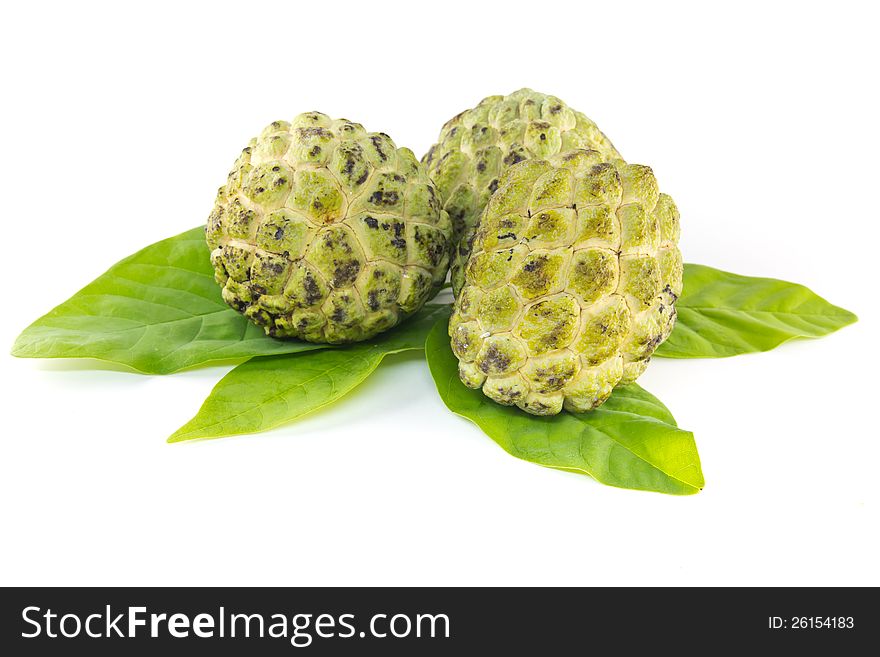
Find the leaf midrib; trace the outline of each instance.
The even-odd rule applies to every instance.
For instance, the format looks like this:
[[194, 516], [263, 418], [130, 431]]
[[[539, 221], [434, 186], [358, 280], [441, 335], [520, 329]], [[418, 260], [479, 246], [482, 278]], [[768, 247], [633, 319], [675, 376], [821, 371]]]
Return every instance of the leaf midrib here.
[[676, 307], [679, 309], [687, 309], [704, 312], [707, 311], [717, 311], [740, 314], [759, 314], [788, 315], [800, 317], [851, 317], [852, 313], [844, 309], [840, 312], [830, 313], [798, 312], [778, 310], [765, 310], [737, 308], [726, 306], [693, 306], [678, 302]]

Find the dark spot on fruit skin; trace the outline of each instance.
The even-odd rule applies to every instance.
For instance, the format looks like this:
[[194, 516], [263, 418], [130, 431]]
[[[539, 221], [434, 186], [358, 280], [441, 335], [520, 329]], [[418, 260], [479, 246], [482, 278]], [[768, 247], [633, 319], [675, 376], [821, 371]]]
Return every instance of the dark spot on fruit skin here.
[[498, 391], [500, 395], [512, 402], [517, 399], [522, 395], [521, 391], [510, 388], [499, 388]]
[[303, 286], [305, 293], [305, 297], [306, 305], [309, 306], [313, 305], [319, 301], [322, 296], [317, 282], [311, 274], [307, 273], [303, 282]]
[[562, 107], [558, 104], [553, 106], [549, 109], [551, 114], [556, 114], [561, 111]]
[[487, 350], [479, 365], [479, 369], [485, 374], [487, 374], [494, 369], [497, 371], [504, 371], [509, 366], [511, 361], [509, 357], [498, 349], [495, 345], [490, 345]]
[[281, 240], [284, 236], [284, 232], [282, 228], [277, 228], [274, 234], [274, 238], [277, 240]]
[[504, 165], [511, 166], [525, 159], [525, 157], [516, 151], [512, 151], [503, 159]]
[[404, 228], [404, 224], [396, 221], [393, 225], [393, 229], [395, 237], [400, 237], [403, 233]]
[[533, 272], [541, 268], [546, 262], [546, 257], [541, 256], [534, 259], [527, 263], [523, 266], [523, 270], [527, 272]]
[[370, 139], [379, 156], [382, 161], [387, 161], [387, 156], [382, 149], [382, 141], [379, 136], [373, 135]]
[[570, 312], [555, 318], [553, 317], [558, 313], [551, 308], [543, 304], [536, 309], [535, 316], [554, 323], [551, 329], [542, 336], [541, 342], [546, 346], [548, 350], [558, 348], [563, 337], [564, 337], [572, 316]]
[[497, 237], [498, 240], [512, 239], [516, 239], [516, 234], [511, 232], [512, 233], [500, 234]]
[[546, 139], [546, 134], [542, 133], [540, 136], [540, 140], [543, 141], [547, 140]]
[[322, 151], [321, 147], [317, 145], [316, 145], [309, 151], [309, 155], [312, 157], [317, 157]]
[[432, 238], [430, 233], [423, 233], [417, 227], [415, 235], [415, 238], [425, 251], [428, 258], [432, 265], [436, 266], [441, 260], [445, 250], [444, 245], [440, 242]]
[[269, 325], [272, 319], [268, 314], [263, 311], [250, 315], [250, 319], [256, 324], [260, 326], [264, 326]]
[[481, 173], [485, 171], [486, 167], [487, 166], [485, 161], [481, 161], [476, 165], [476, 170]]
[[306, 128], [298, 128], [297, 131], [298, 135], [303, 138], [314, 137], [332, 137], [332, 133], [328, 130], [322, 127], [310, 127]]
[[368, 293], [367, 306], [373, 311], [377, 311], [380, 307], [378, 296], [378, 291], [373, 290]]
[[376, 190], [369, 198], [370, 203], [381, 206], [389, 206], [396, 205], [399, 200], [399, 194], [395, 191], [384, 191]]
[[273, 166], [271, 170], [274, 172], [279, 172], [280, 170], [280, 166], [276, 166], [278, 165], [274, 166]]
[[360, 270], [360, 263], [354, 260], [337, 264], [335, 269], [332, 283], [334, 287], [341, 287], [353, 283]]
[[459, 208], [447, 209], [450, 219], [454, 224], [462, 222], [464, 217], [465, 212], [464, 209]]
[[273, 186], [278, 187], [283, 186], [287, 182], [285, 178], [281, 177], [279, 177], [274, 181]]
[[312, 204], [313, 208], [317, 211], [319, 211], [323, 209], [323, 203], [319, 200], [314, 200]]
[[406, 249], [406, 240], [400, 238], [396, 238], [391, 240], [391, 244], [396, 248], [401, 249]]
[[330, 317], [331, 320], [340, 323], [344, 321], [346, 317], [345, 310], [341, 307], [336, 307]]
[[248, 307], [252, 304], [239, 299], [234, 299], [230, 304], [233, 309], [237, 311], [242, 313], [246, 311]]
[[425, 164], [429, 165], [432, 163], [433, 157], [434, 154], [436, 149], [436, 145], [432, 145], [425, 157], [424, 160]]
[[372, 229], [378, 229], [378, 223], [377, 219], [371, 216], [369, 216], [364, 218], [364, 221], [367, 226]]
[[677, 301], [679, 297], [679, 296], [672, 291], [671, 287], [668, 283], [664, 288], [663, 291], [668, 294], [673, 298], [673, 302]]
[[265, 188], [261, 186], [262, 187], [257, 187], [256, 190], [257, 193], [263, 193], [265, 190]]
[[494, 179], [489, 185], [488, 188], [491, 193], [493, 193], [497, 190], [499, 182], [498, 179]]

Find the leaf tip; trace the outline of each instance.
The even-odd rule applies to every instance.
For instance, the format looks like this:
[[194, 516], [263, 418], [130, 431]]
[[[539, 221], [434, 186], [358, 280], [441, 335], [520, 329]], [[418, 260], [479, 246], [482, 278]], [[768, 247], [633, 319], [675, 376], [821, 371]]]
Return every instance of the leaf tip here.
[[853, 312], [843, 308], [840, 309], [843, 310], [844, 318], [846, 318], [842, 321], [846, 322], [841, 326], [847, 326], [858, 322], [859, 320], [858, 316]]
[[166, 443], [171, 444], [183, 442], [192, 439], [186, 436], [185, 426], [180, 428], [173, 433], [166, 439]]
[[23, 332], [17, 336], [11, 348], [9, 353], [14, 357], [18, 357], [20, 358], [27, 357], [25, 350], [25, 342], [24, 338], [25, 336], [25, 332]]

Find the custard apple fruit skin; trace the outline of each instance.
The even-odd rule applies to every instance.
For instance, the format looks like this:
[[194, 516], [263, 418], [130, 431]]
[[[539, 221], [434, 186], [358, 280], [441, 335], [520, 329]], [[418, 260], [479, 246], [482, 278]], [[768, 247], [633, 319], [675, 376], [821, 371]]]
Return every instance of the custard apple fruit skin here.
[[677, 244], [680, 233], [679, 212], [670, 196], [660, 193], [653, 172], [646, 166], [606, 161], [605, 153], [580, 149], [545, 159], [526, 160], [509, 168], [500, 178], [499, 185], [482, 214], [449, 325], [452, 349], [458, 359], [460, 379], [471, 388], [479, 388], [496, 403], [515, 405], [532, 414], [553, 415], [564, 409], [582, 413], [603, 404], [615, 386], [633, 382], [643, 372], [655, 349], [671, 333], [676, 317], [675, 303], [682, 289], [682, 259]]
[[452, 276], [453, 290], [456, 295], [463, 281], [463, 268], [469, 253], [469, 244], [482, 210], [499, 184], [499, 178], [506, 168], [526, 159], [551, 157], [561, 152], [582, 148], [599, 152], [605, 161], [622, 161], [620, 155], [611, 142], [587, 116], [570, 108], [558, 98], [525, 88], [506, 96], [495, 95], [485, 98], [475, 107], [458, 114], [444, 125], [437, 141], [422, 159], [438, 188], [444, 208], [449, 214], [453, 224], [453, 241]]
[[310, 111], [290, 121], [274, 121], [242, 151], [218, 194], [205, 231], [217, 280], [226, 303], [262, 327], [269, 336], [325, 343], [343, 343], [365, 340], [396, 325], [437, 293], [446, 278], [451, 247], [452, 226], [431, 180], [408, 148], [398, 148], [385, 133], [369, 133], [360, 124]]

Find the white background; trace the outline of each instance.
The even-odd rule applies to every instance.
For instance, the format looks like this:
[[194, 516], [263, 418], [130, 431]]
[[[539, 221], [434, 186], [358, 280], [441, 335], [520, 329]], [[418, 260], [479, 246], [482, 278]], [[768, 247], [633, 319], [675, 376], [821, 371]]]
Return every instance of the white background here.
[[8, 350], [18, 332], [126, 254], [203, 222], [238, 150], [268, 122], [314, 109], [364, 123], [423, 154], [448, 118], [488, 95], [527, 86], [557, 95], [595, 120], [629, 161], [649, 164], [681, 208], [685, 259], [739, 272], [794, 280], [860, 315], [861, 322], [826, 339], [788, 344], [774, 352], [725, 360], [655, 361], [642, 380], [696, 436], [708, 485], [699, 496], [677, 497], [607, 488], [584, 476], [545, 469], [510, 457], [472, 425], [445, 410], [419, 355], [394, 357], [353, 396], [297, 423], [260, 435], [167, 446], [164, 438], [189, 419], [226, 368], [208, 368], [165, 377], [145, 377], [90, 363], [54, 363], [1, 357], [0, 584], [148, 585], [533, 584], [624, 585], [878, 585], [878, 338], [878, 191], [877, 12], [870, 3], [737, 3], [734, 9], [663, 3], [457, 3], [142, 3], [13, 3], [4, 9], [0, 40], [3, 75], [0, 131], [3, 241], [1, 342]]

